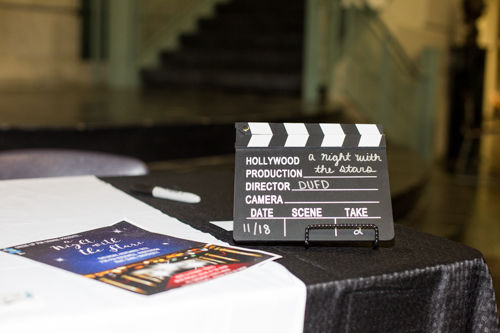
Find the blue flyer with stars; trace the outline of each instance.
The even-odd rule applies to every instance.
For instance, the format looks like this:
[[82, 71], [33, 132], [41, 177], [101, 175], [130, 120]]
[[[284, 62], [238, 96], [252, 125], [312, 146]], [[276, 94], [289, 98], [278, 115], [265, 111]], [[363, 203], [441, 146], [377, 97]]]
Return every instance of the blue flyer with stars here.
[[53, 266], [130, 291], [145, 295], [149, 295], [175, 288], [211, 279], [271, 260], [279, 259], [279, 256], [270, 253], [240, 248], [202, 243], [147, 231], [128, 222], [123, 221], [110, 226], [56, 238], [37, 241], [1, 249], [4, 252], [38, 261]]

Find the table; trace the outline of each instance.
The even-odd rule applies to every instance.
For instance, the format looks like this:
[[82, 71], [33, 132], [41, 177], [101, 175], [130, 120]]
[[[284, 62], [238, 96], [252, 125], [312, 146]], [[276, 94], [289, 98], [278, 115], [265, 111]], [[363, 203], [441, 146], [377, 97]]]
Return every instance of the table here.
[[[276, 244], [272, 245], [247, 246], [283, 255], [279, 262], [307, 285], [307, 293], [304, 332], [456, 332], [461, 331], [484, 332], [499, 332], [494, 292], [488, 267], [478, 251], [455, 242], [425, 234], [404, 226], [396, 224], [395, 229], [396, 235], [394, 245], [373, 250], [369, 247], [354, 247], [316, 246], [308, 247]], [[146, 176], [132, 177], [102, 178], [107, 182], [124, 191], [130, 193], [131, 184], [141, 183], [179, 189], [196, 193], [203, 198], [199, 204], [191, 205], [139, 195], [134, 195], [139, 199], [182, 221], [223, 241], [233, 244], [232, 234], [208, 221], [232, 220], [233, 173], [229, 170], [218, 170], [214, 167], [201, 170], [188, 170], [184, 172], [154, 173]]]

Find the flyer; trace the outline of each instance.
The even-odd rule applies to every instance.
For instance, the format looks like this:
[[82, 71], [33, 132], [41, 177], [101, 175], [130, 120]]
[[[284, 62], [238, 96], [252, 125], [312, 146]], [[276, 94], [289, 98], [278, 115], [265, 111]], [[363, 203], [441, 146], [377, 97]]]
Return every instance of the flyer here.
[[242, 270], [251, 266], [280, 258], [280, 256], [265, 252], [234, 247], [202, 243], [147, 231], [128, 222], [123, 221], [110, 226], [56, 238], [37, 241], [1, 249], [3, 252], [27, 258], [53, 266], [133, 292], [145, 295], [150, 295], [176, 288], [204, 281]]

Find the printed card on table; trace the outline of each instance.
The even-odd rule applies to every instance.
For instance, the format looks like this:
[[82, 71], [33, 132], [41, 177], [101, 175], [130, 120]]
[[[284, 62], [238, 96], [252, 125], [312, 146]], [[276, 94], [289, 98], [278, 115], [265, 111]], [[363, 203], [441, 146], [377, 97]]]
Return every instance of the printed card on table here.
[[149, 295], [222, 276], [226, 274], [236, 272], [251, 266], [280, 258], [276, 255], [260, 251], [202, 243], [147, 231], [127, 222], [123, 221], [110, 226], [61, 237], [33, 242], [2, 249], [2, 251], [27, 258], [60, 268], [93, 279], [140, 294]]

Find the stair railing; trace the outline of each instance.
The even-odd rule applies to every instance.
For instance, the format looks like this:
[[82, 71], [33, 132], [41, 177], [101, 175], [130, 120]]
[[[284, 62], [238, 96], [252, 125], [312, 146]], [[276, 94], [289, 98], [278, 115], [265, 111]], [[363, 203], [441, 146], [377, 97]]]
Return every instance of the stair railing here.
[[[374, 10], [367, 8], [343, 7], [340, 0], [307, 0], [311, 2], [306, 8], [311, 11], [311, 3], [315, 3], [317, 8], [323, 8], [328, 14], [320, 26], [327, 27], [328, 31], [318, 31], [328, 37], [315, 37], [319, 40], [327, 40], [326, 51], [316, 51], [316, 54], [327, 54], [323, 59], [316, 57], [317, 62], [322, 63], [323, 78], [316, 72], [316, 81], [307, 83], [308, 78], [314, 78], [307, 70], [311, 70], [311, 54], [305, 53], [304, 87], [308, 87], [309, 96], [304, 88], [304, 98], [314, 101], [314, 92], [320, 84], [325, 88], [328, 101], [332, 104], [340, 104], [347, 113], [351, 111], [364, 121], [382, 124], [389, 138], [393, 142], [404, 145], [422, 153], [426, 157], [431, 158], [433, 151], [433, 138], [438, 68], [438, 52], [433, 49], [425, 49], [417, 60], [413, 60]], [[306, 22], [306, 38], [310, 36], [311, 24]], [[306, 17], [314, 17], [309, 12]]]
[[172, 0], [168, 1], [162, 0], [142, 0], [139, 4], [139, 50], [138, 61], [140, 66], [151, 66], [156, 64], [158, 55], [163, 49], [176, 49], [179, 35], [186, 32], [194, 30], [198, 19], [203, 16], [210, 16], [214, 8], [217, 4], [226, 2], [229, 0]]

